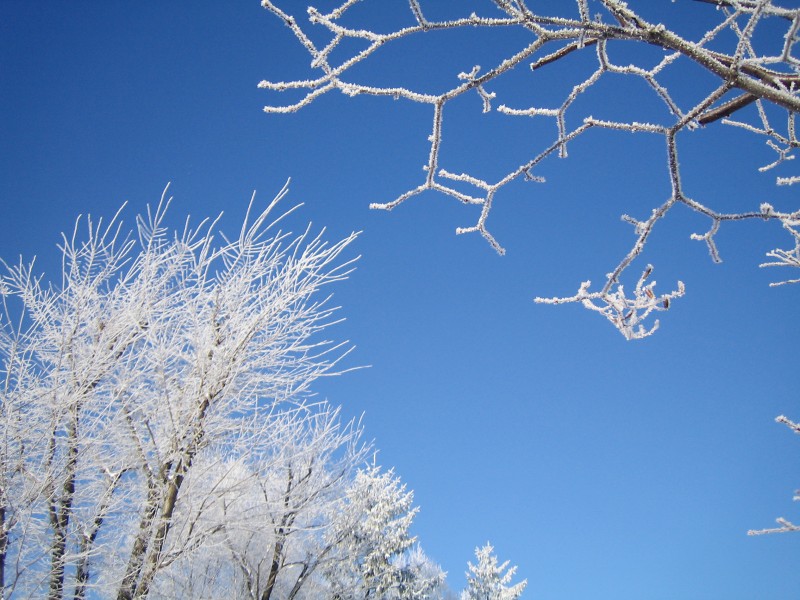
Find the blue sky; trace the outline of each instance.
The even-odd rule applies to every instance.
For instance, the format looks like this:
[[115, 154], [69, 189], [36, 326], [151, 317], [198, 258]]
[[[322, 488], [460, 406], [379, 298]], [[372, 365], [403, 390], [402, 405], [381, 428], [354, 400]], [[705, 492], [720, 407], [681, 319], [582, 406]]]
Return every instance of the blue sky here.
[[[363, 231], [352, 253], [363, 255], [351, 279], [334, 290], [346, 321], [329, 333], [356, 345], [350, 364], [372, 367], [320, 382], [316, 390], [354, 417], [364, 413], [367, 437], [375, 439], [381, 464], [395, 467], [422, 507], [414, 529], [426, 551], [448, 571], [452, 588], [460, 589], [473, 548], [491, 540], [501, 558], [517, 563], [531, 598], [696, 599], [788, 598], [798, 590], [798, 535], [747, 538], [747, 529], [769, 527], [777, 516], [800, 519], [790, 499], [798, 481], [798, 439], [773, 420], [779, 413], [800, 419], [797, 391], [798, 287], [767, 288], [781, 273], [757, 268], [767, 250], [792, 245], [777, 225], [758, 222], [724, 226], [717, 240], [725, 263], [713, 265], [703, 244], [687, 238], [709, 224], [680, 210], [659, 228], [642, 263], [653, 262], [660, 290], [683, 279], [688, 294], [663, 316], [659, 333], [641, 342], [626, 342], [606, 321], [576, 306], [535, 306], [533, 296], [572, 295], [583, 279], [601, 280], [632, 243], [630, 227], [618, 219], [623, 212], [644, 216], [669, 195], [661, 139], [597, 131], [575, 142], [567, 160], [551, 159], [541, 167], [548, 183], [514, 184], [499, 195], [489, 226], [509, 253], [501, 258], [478, 236], [454, 236], [455, 227], [473, 224], [475, 213], [449, 199], [426, 193], [390, 213], [367, 210], [369, 202], [390, 200], [421, 182], [430, 124], [429, 108], [382, 99], [328, 95], [295, 115], [265, 115], [263, 105], [284, 100], [255, 88], [260, 79], [283, 79], [305, 74], [308, 60], [287, 29], [256, 2], [46, 2], [6, 0], [0, 4], [0, 257], [35, 256], [41, 269], [56, 277], [58, 236], [81, 214], [110, 217], [127, 200], [129, 222], [171, 182], [174, 222], [225, 213], [222, 230], [236, 230], [253, 190], [264, 204], [292, 177], [288, 206], [305, 203], [289, 222], [299, 231], [309, 220], [336, 239], [354, 230]], [[717, 125], [681, 140], [681, 158], [690, 195], [724, 209], [756, 208], [763, 201], [796, 210], [796, 190], [773, 187], [774, 175], [755, 171], [772, 157], [761, 141]], [[489, 178], [528, 159], [553, 126], [481, 116], [478, 97], [454, 108], [442, 155], [452, 170], [481, 169]], [[471, 68], [477, 58], [464, 55], [462, 39], [441, 37], [385, 57], [387, 66], [420, 65], [417, 75], [429, 83]], [[681, 0], [650, 5], [655, 15], [679, 26], [700, 28], [710, 7]], [[639, 104], [639, 91], [612, 80], [594, 96], [596, 118]], [[583, 68], [576, 61], [574, 73], [543, 75], [536, 88], [556, 94]], [[525, 98], [528, 71], [511, 76], [506, 93]], [[469, 49], [491, 64], [493, 45], [466, 40]], [[685, 79], [676, 83], [679, 93], [693, 94]], [[514, 45], [511, 34], [497, 43]], [[366, 74], [386, 78], [391, 70]]]

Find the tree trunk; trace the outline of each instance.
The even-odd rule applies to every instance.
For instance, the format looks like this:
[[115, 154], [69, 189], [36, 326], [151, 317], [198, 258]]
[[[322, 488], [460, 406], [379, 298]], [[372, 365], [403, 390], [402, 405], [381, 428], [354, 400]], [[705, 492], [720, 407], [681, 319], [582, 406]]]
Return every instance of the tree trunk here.
[[265, 588], [261, 596], [260, 600], [270, 600], [277, 578], [280, 568], [280, 563], [282, 558], [285, 540], [281, 531], [278, 539], [274, 545], [270, 570]]
[[5, 580], [5, 567], [7, 554], [8, 536], [6, 526], [6, 495], [4, 489], [0, 489], [0, 598], [4, 598]]
[[180, 489], [186, 473], [190, 467], [194, 453], [186, 461], [180, 461], [176, 469], [176, 473], [168, 485], [166, 498], [164, 500], [158, 527], [153, 538], [152, 546], [147, 553], [147, 559], [141, 579], [132, 597], [137, 598], [146, 598], [149, 594], [150, 587], [158, 569], [158, 564], [166, 538], [171, 528], [173, 515]]
[[122, 471], [112, 476], [107, 489], [98, 507], [90, 532], [82, 537], [79, 555], [80, 561], [76, 569], [75, 582], [74, 600], [84, 600], [86, 592], [86, 586], [90, 577], [89, 565], [90, 559], [90, 554], [103, 523], [117, 485], [124, 471]]
[[158, 510], [158, 484], [150, 476], [148, 484], [148, 493], [145, 511], [140, 521], [138, 534], [133, 544], [127, 568], [117, 595], [117, 600], [132, 600], [136, 591], [137, 584], [148, 548], [152, 525]]
[[148, 543], [154, 518], [160, 508], [154, 501], [149, 514], [144, 517], [141, 523], [139, 536], [137, 540], [140, 544], [134, 546], [129, 563], [128, 571], [118, 594], [118, 600], [130, 600], [147, 597], [158, 569], [158, 565], [166, 538], [172, 526], [172, 519], [181, 487], [186, 475], [190, 469], [204, 436], [204, 422], [207, 410], [217, 394], [209, 394], [199, 406], [194, 431], [173, 472], [171, 460], [160, 469], [159, 485], [166, 485], [166, 493], [160, 505], [161, 513], [158, 519], [158, 526], [152, 537], [152, 544]]
[[[51, 546], [51, 568], [48, 599], [53, 600], [61, 600], [63, 593], [65, 570], [65, 558], [67, 543], [68, 530], [75, 491], [75, 485], [78, 457], [79, 403], [75, 403], [71, 409], [67, 430], [68, 455], [61, 498], [52, 498], [50, 502], [50, 521], [53, 528], [53, 540]], [[55, 452], [55, 440], [52, 447]], [[53, 431], [54, 439], [57, 433]]]

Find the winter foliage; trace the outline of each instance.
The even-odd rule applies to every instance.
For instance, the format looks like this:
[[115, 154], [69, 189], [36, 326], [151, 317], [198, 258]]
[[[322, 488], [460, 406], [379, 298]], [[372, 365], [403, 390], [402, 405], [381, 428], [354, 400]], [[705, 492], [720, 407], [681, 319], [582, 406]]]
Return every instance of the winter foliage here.
[[[285, 188], [262, 211], [254, 198], [238, 234], [226, 238], [214, 219], [170, 229], [167, 194], [127, 232], [120, 211], [109, 221], [81, 217], [61, 242], [62, 274], [51, 284], [25, 261], [0, 266], [0, 598], [202, 598], [390, 600], [452, 597], [441, 568], [426, 555], [413, 533], [414, 497], [393, 470], [379, 467], [359, 421], [346, 421], [334, 405], [314, 399], [312, 387], [317, 378], [342, 374], [349, 345], [328, 340], [325, 332], [339, 318], [328, 288], [346, 279], [355, 264], [347, 256], [356, 233], [332, 244], [310, 227], [298, 236], [283, 231], [277, 207]], [[550, 5], [519, 0], [475, 0], [480, 8], [451, 15], [431, 0], [402, 0], [389, 9], [377, 0], [339, 0], [296, 17], [299, 3], [264, 0], [260, 4], [286, 25], [310, 60], [310, 72], [284, 81], [262, 80], [270, 113], [292, 113], [322, 99], [326, 92], [391, 98], [429, 111], [423, 171], [417, 183], [372, 206], [387, 211], [434, 192], [457, 202], [478, 215], [455, 233], [477, 233], [500, 255], [506, 251], [491, 225], [492, 212], [518, 182], [544, 183], [543, 167], [550, 158], [562, 158], [594, 132], [656, 139], [663, 147], [663, 196], [641, 200], [622, 219], [633, 238], [596, 287], [587, 279], [569, 292], [535, 299], [541, 304], [579, 304], [609, 321], [627, 340], [648, 337], [660, 326], [656, 316], [679, 304], [687, 289], [680, 280], [668, 291], [657, 290], [647, 244], [664, 221], [682, 209], [705, 223], [690, 239], [702, 242], [714, 262], [722, 261], [716, 234], [732, 222], [765, 222], [791, 243], [768, 251], [763, 267], [800, 267], [800, 210], [759, 199], [744, 208], [693, 196], [686, 173], [704, 165], [680, 161], [685, 142], [719, 126], [731, 127], [775, 156], [760, 168], [780, 187], [800, 182], [793, 172], [800, 60], [796, 58], [800, 11], [769, 0], [692, 0], [675, 9], [703, 15], [703, 31], [666, 25], [649, 17], [652, 4], [614, 0], [564, 0]], [[488, 168], [465, 166], [445, 142], [452, 129], [450, 116], [463, 98], [479, 118], [488, 113], [523, 125], [546, 123], [531, 139], [530, 152], [498, 176]], [[382, 68], [383, 49], [465, 31], [519, 45], [487, 65], [465, 64], [434, 83]], [[462, 600], [516, 600], [528, 582], [511, 583], [517, 572], [486, 543], [468, 564]], [[614, 110], [603, 84], [611, 80], [640, 84], [658, 110]], [[528, 97], [510, 95], [505, 81], [524, 73]], [[799, 526], [781, 517], [777, 527], [750, 531], [750, 535], [797, 531]], [[567, 89], [545, 83], [562, 67]], [[781, 415], [776, 421], [800, 434], [800, 425]], [[771, 285], [798, 283], [800, 278], [789, 274]], [[688, 95], [676, 81], [697, 81]], [[492, 146], [478, 143], [490, 164]], [[293, 96], [281, 105], [278, 94]]]
[[415, 540], [408, 531], [417, 511], [412, 505], [413, 496], [390, 470], [382, 473], [378, 467], [372, 466], [358, 471], [352, 485], [347, 492], [340, 509], [347, 518], [336, 522], [329, 534], [336, 541], [341, 557], [325, 570], [326, 579], [330, 583], [332, 598], [359, 600], [370, 598], [403, 599], [420, 599], [432, 597], [444, 584], [444, 573], [427, 559], [419, 547], [414, 547]]
[[0, 283], [3, 310], [0, 314], [0, 434], [0, 596], [6, 598], [214, 598], [429, 598], [443, 586], [444, 574], [416, 545], [408, 530], [418, 509], [394, 473], [365, 465], [370, 446], [361, 441], [361, 425], [341, 420], [338, 409], [310, 398], [310, 384], [317, 378], [342, 372], [339, 364], [347, 349], [320, 336], [336, 317], [322, 289], [347, 277], [354, 261], [342, 258], [356, 234], [331, 244], [309, 230], [296, 237], [279, 229], [275, 208], [286, 188], [262, 212], [254, 201], [237, 237], [226, 238], [211, 220], [173, 232], [166, 227], [167, 199], [136, 221], [135, 231], [126, 234], [119, 213], [109, 222], [82, 218], [62, 241], [63, 271], [59, 284], [47, 285], [30, 264], [6, 265]]
[[[780, 223], [795, 244], [791, 249], [772, 249], [764, 266], [800, 266], [797, 207], [780, 210], [767, 203], [754, 203], [750, 210], [738, 211], [710, 205], [704, 198], [694, 198], [684, 183], [684, 173], [696, 164], [682, 165], [678, 157], [682, 142], [720, 124], [746, 132], [752, 141], [765, 143], [775, 157], [759, 170], [781, 172], [799, 145], [794, 121], [799, 107], [800, 60], [796, 57], [800, 9], [783, 7], [770, 0], [697, 0], [672, 4], [670, 10], [685, 17], [675, 28], [648, 18], [652, 3], [614, 0], [576, 0], [545, 4], [514, 0], [485, 0], [475, 12], [446, 13], [434, 2], [408, 0], [404, 18], [398, 12], [393, 21], [364, 15], [363, 2], [352, 0], [324, 9], [310, 6], [304, 19], [287, 12], [297, 10], [291, 3], [263, 0], [262, 5], [283, 20], [308, 54], [314, 77], [282, 81], [263, 80], [259, 86], [267, 91], [294, 94], [297, 99], [281, 105], [271, 98], [264, 110], [269, 113], [293, 113], [335, 90], [347, 96], [367, 95], [388, 97], [427, 106], [432, 118], [422, 182], [387, 202], [374, 203], [372, 207], [390, 210], [429, 190], [476, 208], [479, 217], [473, 225], [457, 228], [456, 233], [479, 233], [501, 255], [505, 249], [490, 231], [488, 219], [504, 188], [516, 181], [543, 182], [542, 164], [552, 156], [567, 158], [569, 148], [592, 131], [602, 130], [662, 138], [664, 145], [665, 198], [636, 208], [636, 214], [621, 216], [631, 227], [634, 242], [597, 288], [585, 280], [574, 295], [536, 298], [544, 304], [579, 303], [609, 320], [628, 340], [650, 336], [659, 325], [652, 317], [669, 309], [686, 291], [679, 280], [672, 291], [656, 292], [649, 265], [643, 275], [624, 285], [625, 272], [637, 261], [659, 223], [681, 207], [699, 214], [709, 225], [690, 237], [706, 244], [713, 262], [722, 261], [715, 239], [721, 225], [735, 221], [758, 220]], [[500, 177], [489, 177], [482, 172], [466, 172], [444, 152], [451, 108], [464, 96], [478, 99], [471, 104], [485, 113], [495, 112], [510, 118], [552, 122], [551, 135], [532, 134], [536, 149]], [[406, 84], [407, 73], [380, 67], [385, 47], [424, 43], [424, 38], [464, 30], [477, 31], [488, 46], [499, 44], [495, 31], [519, 42], [487, 67], [472, 63], [430, 82]], [[620, 114], [612, 109], [621, 99], [599, 91], [611, 80], [624, 95], [623, 79], [649, 91], [652, 107], [641, 101]], [[504, 99], [505, 81], [520, 69], [526, 69], [526, 97]], [[554, 89], [552, 72], [560, 68], [561, 80], [574, 82], [562, 93]], [[775, 178], [777, 185], [792, 185], [800, 179], [791, 173]], [[365, 65], [381, 68], [378, 82], [366, 76]], [[493, 146], [478, 139], [486, 159], [491, 159]], [[675, 81], [694, 82], [688, 95]], [[436, 68], [437, 58], [429, 57], [425, 71]], [[791, 276], [774, 285], [798, 282]], [[702, 18], [708, 25], [689, 27]]]
[[516, 572], [516, 567], [509, 567], [509, 562], [505, 561], [501, 565], [494, 553], [494, 548], [488, 543], [481, 548], [476, 548], [475, 553], [477, 561], [475, 565], [468, 563], [467, 580], [467, 586], [461, 595], [461, 600], [515, 600], [520, 597], [527, 584], [526, 580], [513, 585], [509, 585]]

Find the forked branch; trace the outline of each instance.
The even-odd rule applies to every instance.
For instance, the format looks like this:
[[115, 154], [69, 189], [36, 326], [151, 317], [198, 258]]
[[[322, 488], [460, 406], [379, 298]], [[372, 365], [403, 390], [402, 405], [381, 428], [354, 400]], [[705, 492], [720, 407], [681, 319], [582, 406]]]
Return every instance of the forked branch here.
[[[639, 257], [655, 227], [680, 205], [709, 219], [708, 231], [691, 236], [707, 244], [712, 260], [722, 260], [714, 239], [720, 225], [729, 221], [754, 220], [779, 221], [798, 244], [798, 213], [762, 209], [732, 213], [691, 197], [682, 185], [682, 168], [678, 160], [678, 134], [721, 123], [745, 129], [768, 144], [778, 156], [764, 171], [790, 160], [799, 143], [795, 133], [795, 115], [800, 109], [800, 61], [793, 55], [800, 27], [800, 8], [784, 8], [769, 0], [700, 0], [694, 5], [675, 6], [674, 10], [693, 11], [704, 18], [717, 16], [717, 22], [698, 38], [650, 21], [626, 3], [618, 0], [598, 0], [590, 12], [587, 0], [576, 0], [556, 17], [522, 1], [486, 0], [483, 14], [472, 13], [441, 20], [430, 19], [422, 0], [409, 0], [408, 23], [388, 24], [386, 32], [353, 25], [352, 0], [325, 14], [310, 7], [307, 27], [283, 11], [273, 0], [263, 0], [261, 4], [282, 19], [309, 54], [317, 78], [284, 82], [261, 81], [260, 87], [273, 92], [299, 91], [300, 99], [285, 105], [270, 103], [265, 112], [294, 112], [334, 90], [350, 95], [388, 96], [430, 106], [433, 120], [423, 181], [388, 201], [372, 203], [370, 207], [390, 210], [430, 189], [480, 209], [475, 225], [457, 228], [456, 233], [480, 233], [499, 254], [505, 251], [487, 224], [502, 189], [517, 179], [543, 181], [538, 173], [541, 162], [553, 154], [566, 158], [567, 148], [591, 128], [663, 136], [667, 147], [665, 166], [672, 189], [649, 210], [636, 209], [648, 218], [622, 217], [634, 226], [634, 240], [630, 250], [610, 272], [599, 292], [588, 292], [588, 282], [581, 285], [576, 295], [536, 300], [551, 304], [578, 302], [604, 315], [628, 339], [647, 336], [656, 328], [641, 321], [683, 294], [683, 283], [667, 295], [649, 298], [652, 287], [637, 283], [639, 296], [625, 298], [622, 282], [626, 271]], [[379, 62], [379, 48], [440, 31], [469, 29], [484, 32], [499, 28], [523, 32], [521, 45], [486, 70], [471, 64], [454, 74], [445, 91], [431, 92], [422, 82], [415, 86], [375, 85], [351, 69], [366, 61]], [[510, 117], [554, 120], [554, 137], [535, 139], [540, 149], [498, 178], [490, 180], [483, 173], [443, 168], [442, 141], [446, 115], [453, 100], [477, 92], [484, 112], [495, 111]], [[575, 108], [592, 98], [598, 83], [614, 76], [643, 82], [663, 116], [658, 122], [645, 122], [631, 113], [627, 119], [601, 119]], [[561, 68], [564, 75], [575, 76], [570, 63], [577, 54], [596, 67], [566, 94], [553, 102], [552, 93], [536, 84], [529, 86], [530, 104], [518, 106], [500, 102], [495, 108], [497, 82], [522, 63], [528, 64], [535, 79], [543, 69]], [[670, 84], [690, 63], [712, 75], [717, 83], [707, 90], [698, 84], [692, 94], [677, 94]], [[773, 250], [766, 266], [800, 266], [797, 244], [793, 251]], [[345, 41], [360, 42], [360, 49], [334, 61], [335, 50]], [[612, 55], [621, 46], [634, 50], [634, 61], [619, 64]], [[311, 40], [311, 31], [330, 40], [320, 49]], [[791, 184], [800, 181], [800, 177], [782, 177], [777, 183]], [[653, 64], [652, 47], [663, 50], [662, 58]], [[604, 103], [593, 108], [603, 114]], [[800, 279], [790, 278], [781, 283], [794, 283]]]

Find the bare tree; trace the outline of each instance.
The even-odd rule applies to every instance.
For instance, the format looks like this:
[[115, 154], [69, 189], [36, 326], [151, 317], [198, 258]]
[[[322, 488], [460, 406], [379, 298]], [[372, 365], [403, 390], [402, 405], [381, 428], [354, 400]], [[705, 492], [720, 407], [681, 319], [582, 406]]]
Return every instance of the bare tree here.
[[[274, 427], [278, 435], [258, 453], [258, 459], [217, 464], [211, 474], [203, 473], [198, 487], [226, 488], [226, 493], [215, 496], [213, 505], [184, 507], [187, 515], [176, 518], [183, 526], [201, 531], [219, 528], [209, 538], [215, 540], [196, 551], [172, 552], [179, 559], [166, 568], [154, 590], [157, 597], [224, 597], [233, 593], [250, 600], [337, 598], [373, 598], [405, 600], [437, 599], [443, 594], [445, 573], [423, 553], [408, 530], [418, 509], [412, 506], [412, 495], [391, 471], [383, 472], [377, 467], [356, 468], [369, 448], [358, 442], [360, 431], [352, 423], [342, 428], [336, 410], [317, 410], [313, 418], [298, 422], [297, 415], [285, 415], [292, 427]], [[189, 493], [189, 499], [205, 499], [205, 495]], [[178, 535], [175, 539], [182, 542], [192, 536]]]
[[[156, 590], [158, 597], [224, 597], [238, 590], [237, 596], [254, 600], [305, 598], [319, 597], [322, 589], [316, 576], [316, 570], [334, 555], [323, 537], [331, 525], [331, 518], [370, 447], [360, 442], [361, 429], [353, 423], [342, 424], [337, 410], [324, 403], [278, 414], [271, 418], [272, 438], [256, 447], [247, 456], [211, 464], [192, 484], [200, 489], [218, 488], [212, 502], [191, 503], [191, 499], [204, 498], [203, 494], [190, 493], [177, 519], [186, 533], [174, 537], [185, 547], [170, 551], [178, 559], [167, 568]], [[204, 531], [211, 543], [187, 552], [185, 543]]]
[[[800, 24], [800, 8], [784, 8], [769, 0], [701, 0], [672, 4], [674, 11], [683, 11], [685, 32], [645, 18], [652, 2], [628, 3], [617, 0], [578, 0], [544, 4], [515, 0], [485, 0], [480, 11], [434, 18], [428, 15], [443, 13], [437, 3], [409, 0], [406, 16], [390, 23], [356, 9], [367, 2], [347, 0], [327, 11], [308, 8], [308, 26], [273, 0], [262, 0], [262, 5], [283, 20], [309, 55], [314, 76], [287, 81], [261, 81], [261, 89], [299, 94], [295, 102], [269, 105], [266, 113], [294, 113], [329, 92], [387, 97], [427, 105], [432, 115], [428, 154], [421, 183], [390, 201], [371, 205], [388, 211], [429, 189], [479, 209], [475, 224], [457, 229], [456, 233], [479, 233], [501, 255], [505, 250], [489, 230], [488, 219], [501, 189], [518, 180], [541, 181], [541, 164], [551, 156], [567, 157], [567, 149], [589, 131], [601, 129], [660, 137], [664, 142], [664, 165], [670, 188], [650, 209], [638, 208], [639, 217], [623, 215], [635, 237], [629, 250], [608, 273], [598, 290], [585, 280], [574, 295], [535, 299], [546, 304], [578, 303], [606, 317], [628, 340], [648, 336], [659, 326], [648, 318], [669, 308], [685, 291], [680, 280], [672, 292], [656, 292], [649, 264], [625, 288], [622, 276], [640, 255], [657, 225], [680, 206], [706, 217], [709, 227], [691, 237], [707, 244], [712, 260], [721, 260], [714, 238], [721, 224], [733, 221], [762, 220], [781, 223], [794, 241], [794, 248], [771, 250], [766, 266], [800, 266], [800, 211], [779, 211], [766, 202], [745, 212], [730, 212], [724, 207], [714, 208], [684, 188], [678, 141], [720, 123], [739, 128], [766, 142], [776, 159], [760, 169], [765, 171], [787, 162], [798, 145], [794, 118], [800, 106], [800, 61], [794, 55]], [[478, 97], [484, 113], [494, 111], [517, 119], [552, 120], [554, 135], [537, 138], [539, 149], [498, 178], [490, 179], [481, 172], [464, 172], [442, 153], [449, 107], [469, 93]], [[364, 68], [364, 64], [381, 67], [381, 49], [391, 45], [408, 47], [420, 38], [460, 30], [484, 32], [486, 45], [497, 44], [496, 30], [517, 45], [487, 68], [465, 63], [460, 71], [440, 76], [431, 90], [430, 82], [407, 84], [408, 72]], [[615, 77], [642, 82], [659, 110], [644, 112], [647, 123], [633, 109], [623, 118], [602, 118], [613, 103], [592, 96], [599, 83]], [[497, 105], [496, 90], [509, 90], [502, 80], [519, 67], [529, 69], [528, 97]], [[559, 99], [546, 96], [540, 77], [560, 66], [563, 79], [575, 82]], [[699, 34], [687, 26], [702, 17], [714, 23]], [[779, 186], [800, 182], [798, 176], [777, 177]], [[688, 91], [674, 82], [692, 79]], [[435, 68], [437, 61], [431, 56], [425, 69]], [[582, 60], [582, 69], [574, 69], [575, 60]], [[799, 281], [790, 277], [776, 285]]]
[[[230, 521], [221, 507], [230, 506], [253, 485], [277, 477], [296, 461], [301, 470], [318, 459], [320, 495], [328, 480], [336, 481], [360, 455], [357, 427], [339, 425], [335, 412], [306, 404], [310, 383], [320, 376], [339, 372], [338, 363], [347, 350], [320, 337], [320, 332], [334, 321], [334, 310], [318, 293], [322, 287], [346, 278], [353, 263], [340, 258], [355, 234], [333, 245], [307, 231], [297, 238], [279, 230], [272, 214], [285, 188], [266, 209], [247, 216], [238, 236], [229, 240], [215, 231], [216, 220], [171, 233], [164, 224], [169, 201], [164, 197], [155, 210], [137, 219], [135, 234], [125, 236], [118, 213], [108, 224], [88, 218], [83, 234], [80, 218], [72, 234], [62, 240], [63, 272], [60, 284], [46, 287], [30, 265], [8, 266], [0, 281], [0, 371], [3, 383], [0, 401], [0, 585], [4, 596], [86, 597], [90, 590], [103, 597], [144, 598], [183, 557], [221, 544]], [[288, 442], [303, 431], [309, 434], [292, 447]], [[281, 444], [289, 449], [271, 462]]]

